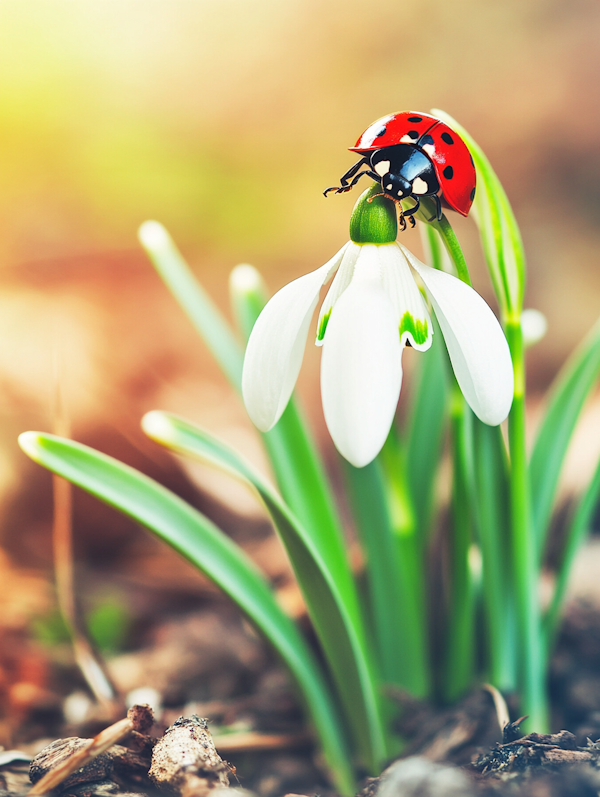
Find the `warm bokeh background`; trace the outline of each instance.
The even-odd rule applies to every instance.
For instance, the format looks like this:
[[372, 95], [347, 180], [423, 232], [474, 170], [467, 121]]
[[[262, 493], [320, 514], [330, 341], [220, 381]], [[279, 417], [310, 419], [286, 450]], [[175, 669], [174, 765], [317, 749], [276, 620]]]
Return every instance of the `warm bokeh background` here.
[[[142, 220], [155, 217], [168, 227], [204, 283], [226, 311], [228, 272], [238, 262], [250, 262], [263, 271], [272, 290], [327, 260], [346, 239], [348, 215], [356, 196], [322, 198], [322, 192], [354, 161], [346, 149], [374, 119], [395, 110], [443, 108], [467, 127], [489, 156], [507, 190], [523, 232], [530, 268], [527, 303], [548, 315], [549, 334], [530, 356], [532, 392], [543, 390], [567, 354], [595, 321], [600, 304], [600, 101], [600, 4], [595, 0], [432, 0], [428, 2], [329, 0], [1, 0], [0, 13], [0, 493], [3, 510], [2, 542], [21, 565], [47, 566], [49, 559], [50, 488], [48, 476], [29, 463], [16, 447], [16, 434], [28, 428], [52, 429], [53, 355], [59, 351], [61, 382], [75, 436], [167, 478], [166, 465], [137, 431], [140, 414], [155, 407], [183, 412], [251, 452], [259, 447], [239, 404], [139, 250], [135, 233]], [[455, 220], [478, 288], [491, 297], [471, 221]], [[75, 517], [115, 543], [126, 530], [112, 514], [95, 515], [90, 502]], [[322, 429], [317, 380], [318, 356], [310, 351], [301, 386], [317, 428]], [[110, 557], [94, 535], [87, 535], [85, 555]], [[597, 450], [598, 426], [590, 421], [586, 439], [592, 453]], [[17, 619], [39, 608], [13, 606]], [[236, 495], [236, 509], [246, 509], [245, 497]], [[420, 248], [417, 234], [407, 233], [412, 246]]]

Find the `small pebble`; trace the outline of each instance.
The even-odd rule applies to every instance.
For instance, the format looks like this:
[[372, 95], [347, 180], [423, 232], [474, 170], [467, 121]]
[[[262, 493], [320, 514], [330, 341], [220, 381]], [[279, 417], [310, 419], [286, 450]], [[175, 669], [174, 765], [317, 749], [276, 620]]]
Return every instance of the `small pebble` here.
[[473, 797], [474, 794], [471, 783], [467, 776], [458, 769], [437, 764], [425, 758], [416, 756], [397, 761], [384, 771], [376, 797]]

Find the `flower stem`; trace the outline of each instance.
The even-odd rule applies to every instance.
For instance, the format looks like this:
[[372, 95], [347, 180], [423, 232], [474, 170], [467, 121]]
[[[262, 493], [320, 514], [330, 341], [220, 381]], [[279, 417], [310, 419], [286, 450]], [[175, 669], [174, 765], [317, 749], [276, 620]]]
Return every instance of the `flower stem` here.
[[[471, 285], [470, 277], [467, 265], [460, 245], [452, 227], [446, 216], [442, 214], [440, 221], [435, 220], [435, 206], [432, 200], [424, 197], [421, 201], [421, 209], [417, 215], [417, 218], [431, 225], [438, 232], [451, 259], [456, 269], [458, 277], [467, 284]], [[428, 220], [433, 217], [433, 221]]]
[[546, 732], [548, 728], [548, 711], [545, 678], [545, 661], [538, 590], [539, 571], [531, 523], [530, 497], [525, 440], [525, 377], [523, 336], [519, 317], [512, 317], [507, 320], [506, 332], [512, 355], [515, 379], [514, 399], [509, 418], [510, 488], [512, 555], [517, 621], [517, 637], [521, 670], [520, 674], [522, 710], [529, 714], [528, 727], [538, 732]]
[[424, 566], [426, 549], [419, 538], [415, 509], [408, 489], [409, 485], [405, 447], [396, 429], [393, 427], [379, 457], [386, 483], [390, 516], [397, 558], [397, 577], [400, 600], [395, 610], [402, 612], [404, 628], [406, 666], [408, 674], [406, 686], [416, 697], [425, 698], [430, 696], [432, 684], [427, 627], [428, 608]]
[[472, 539], [471, 491], [469, 481], [469, 453], [472, 448], [469, 411], [457, 383], [455, 381], [451, 390], [451, 418], [453, 470], [452, 503], [451, 507], [452, 531], [449, 554], [451, 579], [446, 644], [446, 654], [442, 685], [444, 700], [454, 701], [464, 693], [472, 681], [474, 668], [474, 585], [469, 564], [469, 555]]
[[487, 680], [501, 691], [510, 692], [516, 690], [516, 656], [514, 632], [514, 603], [509, 566], [509, 551], [510, 541], [506, 539], [506, 530], [509, 526], [508, 459], [500, 427], [491, 427], [474, 418], [473, 506], [482, 558], [482, 592], [487, 654]]

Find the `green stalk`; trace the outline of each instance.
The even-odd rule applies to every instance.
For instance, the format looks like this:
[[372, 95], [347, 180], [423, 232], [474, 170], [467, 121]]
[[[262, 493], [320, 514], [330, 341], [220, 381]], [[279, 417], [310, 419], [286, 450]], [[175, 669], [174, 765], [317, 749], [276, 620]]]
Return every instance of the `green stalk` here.
[[377, 649], [382, 681], [406, 690], [416, 697], [426, 697], [429, 687], [427, 676], [427, 658], [422, 656], [422, 618], [419, 604], [423, 597], [412, 588], [412, 578], [407, 578], [407, 571], [418, 569], [412, 556], [409, 561], [403, 555], [389, 509], [386, 488], [380, 460], [378, 459], [363, 468], [358, 469], [345, 462], [344, 470], [352, 510], [365, 558], [366, 584], [369, 608], [372, 621], [372, 635]]
[[488, 668], [487, 680], [503, 692], [514, 691], [516, 687], [516, 653], [514, 641], [514, 610], [508, 565], [506, 530], [509, 526], [508, 497], [508, 466], [504, 443], [500, 427], [491, 427], [474, 418], [474, 454], [473, 483], [474, 491], [473, 504], [482, 558], [482, 584]]
[[544, 649], [541, 630], [541, 613], [538, 595], [538, 585], [539, 573], [536, 548], [532, 530], [529, 481], [526, 452], [525, 429], [525, 376], [523, 339], [520, 318], [513, 316], [507, 321], [506, 332], [512, 355], [515, 380], [514, 400], [509, 417], [509, 448], [511, 461], [510, 478], [510, 492], [512, 561], [516, 606], [519, 659], [521, 666], [521, 707], [529, 716], [527, 728], [543, 733], [548, 730], [548, 711], [545, 682], [546, 678]]
[[408, 676], [406, 686], [413, 695], [424, 698], [430, 695], [432, 688], [432, 677], [429, 651], [427, 591], [425, 581], [425, 559], [427, 551], [418, 533], [417, 518], [409, 490], [406, 453], [396, 429], [393, 426], [377, 462], [381, 465], [388, 509], [397, 559], [397, 573], [400, 601], [395, 610], [403, 614], [406, 665]]
[[[470, 277], [465, 258], [457, 238], [450, 223], [443, 213], [440, 221], [435, 220], [435, 205], [433, 201], [426, 197], [421, 200], [421, 208], [417, 214], [417, 218], [424, 222], [433, 228], [438, 232], [447, 251], [456, 269], [458, 277], [467, 284], [471, 285]], [[434, 221], [428, 221], [434, 216]]]
[[473, 679], [475, 642], [474, 587], [469, 564], [469, 555], [472, 539], [472, 530], [470, 472], [470, 455], [472, 448], [470, 414], [458, 385], [455, 381], [451, 391], [451, 422], [453, 465], [453, 477], [451, 515], [452, 519], [451, 543], [449, 552], [450, 568], [450, 592], [448, 605], [445, 665], [442, 680], [443, 698], [448, 701], [454, 701], [466, 691]]
[[[453, 378], [450, 390], [450, 405], [453, 463], [452, 512], [452, 539], [449, 553], [450, 563], [450, 593], [448, 605], [448, 631], [446, 640], [444, 670], [442, 678], [442, 691], [444, 699], [451, 701], [459, 697], [468, 687], [473, 679], [475, 663], [475, 623], [476, 593], [469, 560], [473, 529], [472, 500], [474, 496], [473, 485], [473, 456], [472, 417], [457, 382]], [[457, 238], [446, 216], [439, 221], [428, 222], [428, 227], [436, 230], [439, 235], [460, 279], [471, 286], [469, 271]], [[426, 239], [434, 266], [440, 268], [442, 263], [439, 241], [428, 229]], [[423, 204], [423, 221], [434, 216], [435, 208], [432, 201], [427, 199]]]
[[566, 542], [560, 563], [554, 591], [550, 605], [544, 619], [546, 657], [550, 656], [560, 621], [561, 613], [570, 573], [574, 558], [589, 529], [592, 518], [597, 506], [600, 493], [600, 461], [597, 466], [591, 481], [580, 500], [567, 532]]

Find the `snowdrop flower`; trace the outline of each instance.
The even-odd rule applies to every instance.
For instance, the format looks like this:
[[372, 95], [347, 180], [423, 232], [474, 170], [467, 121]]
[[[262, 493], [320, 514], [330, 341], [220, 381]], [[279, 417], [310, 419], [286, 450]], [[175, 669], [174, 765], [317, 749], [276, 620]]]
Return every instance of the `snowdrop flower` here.
[[419, 277], [441, 328], [458, 383], [473, 412], [486, 424], [498, 425], [508, 416], [513, 396], [513, 370], [508, 345], [499, 322], [485, 301], [468, 285], [452, 275], [427, 266], [396, 240], [397, 222], [395, 206], [384, 197], [373, 197], [375, 186], [359, 198], [350, 223], [351, 240], [325, 265], [289, 283], [270, 299], [257, 320], [247, 345], [242, 380], [243, 397], [250, 417], [258, 428], [265, 432], [275, 425], [288, 403], [300, 369], [309, 328], [322, 286], [335, 274], [319, 314], [316, 344], [323, 347], [321, 366], [321, 392], [326, 423], [338, 451], [357, 468], [367, 465], [379, 453], [389, 432], [398, 403], [402, 379], [402, 354], [406, 345], [423, 352], [432, 345], [433, 328], [428, 308], [415, 278]]

